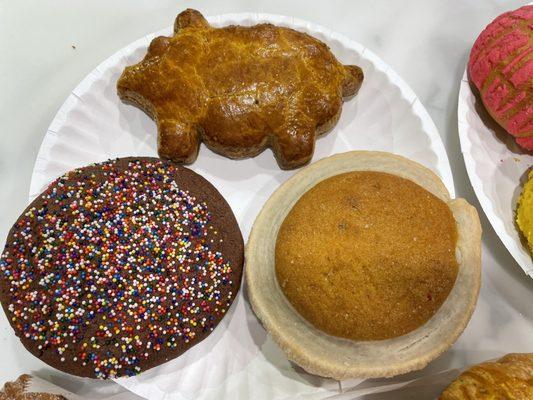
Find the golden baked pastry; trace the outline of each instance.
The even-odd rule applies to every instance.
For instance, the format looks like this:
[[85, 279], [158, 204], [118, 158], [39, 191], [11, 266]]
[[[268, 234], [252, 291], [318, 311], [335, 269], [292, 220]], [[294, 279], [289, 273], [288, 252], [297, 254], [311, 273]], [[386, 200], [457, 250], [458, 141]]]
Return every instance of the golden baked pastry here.
[[[452, 345], [464, 329], [474, 309], [479, 294], [481, 266], [481, 228], [476, 210], [463, 199], [452, 199], [440, 179], [428, 169], [405, 158], [388, 153], [357, 151], [331, 156], [304, 168], [281, 186], [266, 203], [255, 221], [246, 248], [248, 294], [252, 308], [271, 336], [289, 358], [310, 373], [338, 379], [393, 376], [422, 368]], [[310, 296], [305, 305], [302, 296], [296, 295], [302, 302], [293, 306], [281, 286], [288, 293], [301, 291]], [[277, 261], [289, 266], [294, 263], [290, 268], [277, 268]]]
[[376, 340], [397, 337], [418, 328], [430, 319], [446, 299], [454, 284], [457, 273], [456, 249], [457, 235], [456, 222], [450, 209], [445, 202], [410, 180], [386, 173], [371, 171], [356, 171], [336, 175], [322, 181], [305, 193], [292, 208], [281, 225], [277, 238], [275, 260], [276, 276], [283, 292], [289, 301], [301, 315], [317, 328], [329, 334], [355, 340]]
[[523, 354], [517, 353], [515, 354], [509, 354], [494, 362], [486, 362], [473, 366], [459, 376], [442, 394], [438, 400], [529, 400], [533, 399], [533, 353], [527, 353]]
[[145, 57], [140, 63], [126, 68], [118, 81], [117, 88], [120, 98], [141, 108], [157, 122], [159, 155], [177, 162], [190, 163], [196, 159], [200, 141], [216, 152], [231, 158], [253, 157], [270, 146], [282, 168], [295, 168], [308, 162], [312, 157], [316, 136], [327, 131], [336, 123], [341, 111], [343, 98], [356, 94], [364, 78], [360, 67], [340, 64], [324, 43], [304, 33], [270, 24], [261, 24], [250, 27], [238, 26], [212, 27], [198, 11], [187, 9], [176, 17], [173, 37], [157, 37], [151, 43]]

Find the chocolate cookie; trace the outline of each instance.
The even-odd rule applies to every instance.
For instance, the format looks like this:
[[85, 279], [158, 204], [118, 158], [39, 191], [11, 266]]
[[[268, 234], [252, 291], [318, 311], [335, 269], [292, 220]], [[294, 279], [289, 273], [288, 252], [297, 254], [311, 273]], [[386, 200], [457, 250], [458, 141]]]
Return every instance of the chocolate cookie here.
[[9, 233], [5, 249], [0, 259], [0, 300], [11, 325], [26, 348], [43, 361], [60, 370], [83, 377], [106, 378], [134, 375], [178, 356], [208, 336], [224, 316], [240, 288], [243, 262], [243, 239], [232, 211], [222, 196], [207, 180], [190, 170], [155, 158], [124, 158], [93, 165], [71, 171], [53, 182], [22, 214]]

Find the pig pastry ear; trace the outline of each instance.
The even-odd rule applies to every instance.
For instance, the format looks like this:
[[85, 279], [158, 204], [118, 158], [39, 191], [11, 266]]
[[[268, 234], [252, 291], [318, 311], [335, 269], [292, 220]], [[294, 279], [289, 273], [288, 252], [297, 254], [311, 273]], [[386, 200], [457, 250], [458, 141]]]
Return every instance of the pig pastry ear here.
[[164, 53], [168, 46], [170, 42], [170, 37], [160, 36], [155, 38], [151, 41], [151, 42], [149, 46], [147, 54], [147, 58], [152, 57], [159, 56]]
[[361, 68], [355, 65], [344, 65], [344, 69], [345, 75], [342, 87], [342, 93], [343, 97], [347, 97], [355, 95], [358, 91], [361, 86], [364, 76], [363, 72]]
[[189, 27], [193, 28], [197, 28], [208, 27], [209, 24], [202, 14], [196, 10], [192, 9], [187, 9], [180, 13], [177, 17], [175, 21], [174, 28], [174, 32], [177, 33], [181, 29]]

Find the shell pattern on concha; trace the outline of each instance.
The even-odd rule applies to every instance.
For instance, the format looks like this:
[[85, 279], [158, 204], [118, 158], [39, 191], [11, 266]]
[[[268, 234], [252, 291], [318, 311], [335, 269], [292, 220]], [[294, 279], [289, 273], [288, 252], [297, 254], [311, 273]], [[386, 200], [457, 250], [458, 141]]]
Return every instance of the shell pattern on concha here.
[[510, 134], [514, 136], [517, 143], [525, 149], [533, 150], [533, 4], [501, 15], [488, 25], [475, 42], [471, 52], [468, 67], [469, 78], [478, 90], [482, 101], [489, 114]]

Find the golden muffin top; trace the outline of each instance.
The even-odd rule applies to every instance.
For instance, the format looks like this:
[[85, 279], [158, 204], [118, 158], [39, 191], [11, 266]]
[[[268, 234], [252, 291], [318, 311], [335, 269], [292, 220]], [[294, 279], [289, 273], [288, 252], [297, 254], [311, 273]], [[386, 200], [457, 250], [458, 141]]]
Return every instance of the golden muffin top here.
[[337, 175], [320, 182], [301, 197], [286, 217], [278, 232], [275, 253], [275, 265], [277, 280], [287, 299], [304, 318], [317, 328], [331, 335], [354, 340], [377, 340], [397, 337], [418, 328], [431, 318], [445, 300], [453, 287], [458, 271], [456, 256], [457, 228], [452, 212], [446, 203], [412, 181], [382, 172], [359, 171]]

